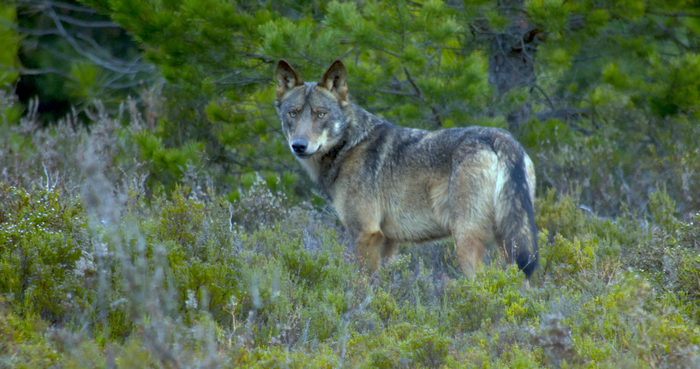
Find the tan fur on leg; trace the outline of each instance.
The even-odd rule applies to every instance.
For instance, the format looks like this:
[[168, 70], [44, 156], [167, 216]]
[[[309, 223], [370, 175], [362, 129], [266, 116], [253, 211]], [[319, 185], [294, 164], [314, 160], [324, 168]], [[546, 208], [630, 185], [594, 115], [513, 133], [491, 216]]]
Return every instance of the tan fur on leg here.
[[465, 238], [455, 238], [455, 244], [458, 261], [463, 274], [468, 278], [474, 278], [477, 272], [483, 270], [483, 265], [484, 249], [482, 241], [477, 239], [464, 237]]
[[383, 250], [385, 242], [385, 238], [381, 231], [376, 231], [372, 232], [362, 232], [357, 238], [355, 246], [355, 251], [357, 256], [363, 263], [363, 267], [371, 273], [374, 273], [379, 267], [380, 256]]

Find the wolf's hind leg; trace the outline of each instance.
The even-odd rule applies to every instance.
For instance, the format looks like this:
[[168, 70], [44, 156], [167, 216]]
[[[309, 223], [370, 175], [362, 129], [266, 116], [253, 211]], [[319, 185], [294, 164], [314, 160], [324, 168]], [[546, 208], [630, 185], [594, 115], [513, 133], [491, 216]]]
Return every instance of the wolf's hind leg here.
[[391, 240], [386, 240], [384, 243], [381, 253], [382, 262], [387, 262], [397, 254], [398, 248], [398, 242]]
[[493, 197], [495, 189], [498, 185], [496, 166], [498, 159], [496, 155], [490, 148], [469, 146], [465, 144], [464, 151], [456, 153], [456, 157], [462, 160], [453, 170], [450, 180], [449, 194], [450, 200], [450, 230], [454, 239], [457, 256], [462, 272], [469, 278], [473, 278], [477, 271], [483, 270], [484, 241], [492, 237], [494, 208]]
[[386, 239], [381, 231], [377, 230], [378, 231], [363, 231], [356, 237], [355, 250], [356, 255], [365, 269], [369, 271], [371, 275], [379, 268], [380, 258], [383, 254]]
[[477, 271], [483, 270], [483, 266], [484, 248], [482, 239], [474, 232], [468, 229], [463, 228], [453, 233], [457, 257], [462, 273], [468, 278], [474, 278]]

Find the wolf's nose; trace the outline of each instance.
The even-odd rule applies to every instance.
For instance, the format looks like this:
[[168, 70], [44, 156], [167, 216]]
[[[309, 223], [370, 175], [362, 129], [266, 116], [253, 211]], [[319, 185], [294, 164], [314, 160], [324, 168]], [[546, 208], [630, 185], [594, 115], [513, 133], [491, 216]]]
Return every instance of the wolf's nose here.
[[308, 142], [302, 139], [298, 139], [293, 141], [291, 145], [292, 149], [295, 153], [300, 154], [305, 152], [308, 146]]

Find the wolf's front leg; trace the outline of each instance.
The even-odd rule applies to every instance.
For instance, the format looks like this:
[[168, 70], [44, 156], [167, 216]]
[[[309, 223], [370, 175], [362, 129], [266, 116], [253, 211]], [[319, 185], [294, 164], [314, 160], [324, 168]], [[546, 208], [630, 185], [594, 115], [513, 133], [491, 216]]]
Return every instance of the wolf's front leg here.
[[386, 240], [381, 230], [372, 231], [362, 230], [355, 238], [355, 252], [364, 270], [368, 270], [372, 274], [378, 270], [380, 261]]

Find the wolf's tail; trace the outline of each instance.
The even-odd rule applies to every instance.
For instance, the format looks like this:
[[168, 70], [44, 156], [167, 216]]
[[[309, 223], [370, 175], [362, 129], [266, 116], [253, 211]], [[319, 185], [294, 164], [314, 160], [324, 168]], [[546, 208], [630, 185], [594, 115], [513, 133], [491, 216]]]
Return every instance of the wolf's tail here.
[[499, 159], [499, 168], [498, 181], [501, 186], [497, 186], [497, 193], [495, 198], [496, 220], [496, 239], [501, 247], [505, 247], [510, 262], [514, 260], [529, 279], [538, 266], [539, 262], [539, 255], [537, 241], [537, 230], [534, 211], [534, 194], [535, 182], [534, 169], [531, 161], [517, 141], [506, 140], [497, 151]]

